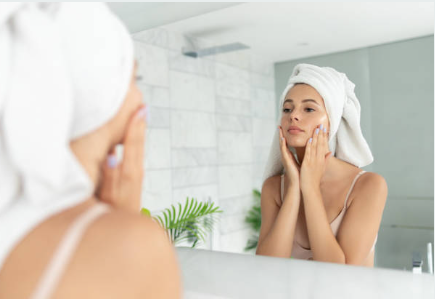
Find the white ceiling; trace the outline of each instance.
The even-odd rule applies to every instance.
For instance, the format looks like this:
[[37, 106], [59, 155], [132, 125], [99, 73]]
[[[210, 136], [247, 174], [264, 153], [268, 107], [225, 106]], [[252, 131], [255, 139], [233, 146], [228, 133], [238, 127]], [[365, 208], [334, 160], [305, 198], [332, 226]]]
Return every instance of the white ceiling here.
[[123, 21], [131, 33], [134, 33], [186, 19], [195, 16], [204, 14], [213, 11], [239, 4], [236, 2], [223, 3], [215, 2], [203, 3], [181, 2], [170, 3], [166, 2], [111, 2], [107, 4], [112, 11]]
[[330, 3], [254, 3], [239, 4], [185, 19], [163, 26], [170, 30], [224, 44], [235, 42], [240, 42], [250, 46], [254, 53], [258, 54], [273, 62], [283, 61], [348, 50], [434, 34], [434, 3], [426, 2], [412, 2]]

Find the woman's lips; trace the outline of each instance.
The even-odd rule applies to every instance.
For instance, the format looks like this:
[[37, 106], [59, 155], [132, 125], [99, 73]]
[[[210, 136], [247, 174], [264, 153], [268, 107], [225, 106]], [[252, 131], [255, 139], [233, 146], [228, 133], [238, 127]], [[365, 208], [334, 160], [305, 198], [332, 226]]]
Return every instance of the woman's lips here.
[[296, 134], [304, 132], [302, 130], [294, 129], [290, 129], [287, 131], [291, 134]]

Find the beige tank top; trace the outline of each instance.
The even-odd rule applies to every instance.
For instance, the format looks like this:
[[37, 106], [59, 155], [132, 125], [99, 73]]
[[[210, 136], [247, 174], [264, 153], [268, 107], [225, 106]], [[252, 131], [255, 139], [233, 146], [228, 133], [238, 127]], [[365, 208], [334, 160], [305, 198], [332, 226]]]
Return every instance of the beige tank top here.
[[[330, 223], [331, 229], [335, 237], [337, 236], [337, 233], [343, 218], [346, 212], [347, 208], [347, 202], [350, 195], [357, 180], [362, 174], [367, 171], [362, 171], [358, 173], [351, 185], [346, 197], [343, 209], [341, 211], [337, 217]], [[305, 248], [300, 245], [294, 237], [293, 244], [292, 253], [291, 258], [311, 260], [313, 259], [313, 253], [309, 248]], [[284, 195], [284, 174], [281, 177], [281, 201], [283, 201]], [[378, 235], [376, 235], [376, 238], [372, 247], [371, 251], [374, 251], [377, 240]]]

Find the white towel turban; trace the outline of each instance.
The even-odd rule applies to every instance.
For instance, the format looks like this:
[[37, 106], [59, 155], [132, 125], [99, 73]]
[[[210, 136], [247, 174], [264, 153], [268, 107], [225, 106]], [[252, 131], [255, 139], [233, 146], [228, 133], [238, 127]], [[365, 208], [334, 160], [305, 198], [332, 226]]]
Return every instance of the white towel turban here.
[[[308, 64], [300, 64], [295, 67], [286, 87], [282, 93], [279, 105], [279, 112], [278, 125], [281, 120], [283, 103], [288, 92], [296, 83], [304, 83], [316, 89], [323, 98], [330, 124], [329, 133], [329, 149], [335, 157], [358, 167], [363, 167], [373, 162], [373, 157], [369, 147], [361, 132], [360, 121], [360, 104], [354, 92], [355, 85], [347, 77], [344, 73], [341, 73], [330, 67], [320, 67]], [[263, 178], [265, 180], [270, 177], [282, 173], [283, 169], [279, 144], [279, 134], [278, 129], [276, 129]], [[288, 148], [295, 154], [294, 148]]]
[[32, 218], [37, 209], [53, 212], [85, 200], [92, 192], [92, 185], [89, 177], [76, 159], [69, 147], [70, 141], [96, 129], [111, 119], [119, 109], [127, 93], [134, 65], [133, 47], [129, 32], [104, 4], [96, 3], [0, 3], [0, 220], [8, 217], [10, 210], [22, 208], [20, 216]]

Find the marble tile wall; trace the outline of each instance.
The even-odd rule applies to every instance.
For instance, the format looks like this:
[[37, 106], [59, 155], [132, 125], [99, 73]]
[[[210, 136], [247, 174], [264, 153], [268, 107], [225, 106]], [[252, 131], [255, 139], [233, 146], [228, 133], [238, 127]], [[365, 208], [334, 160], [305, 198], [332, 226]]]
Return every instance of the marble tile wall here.
[[144, 96], [144, 100], [150, 108], [150, 115], [146, 143], [144, 190], [141, 204], [155, 214], [174, 203], [185, 201], [186, 197], [194, 197], [202, 201], [210, 199], [221, 207], [224, 212], [216, 229], [203, 248], [241, 253], [251, 232], [243, 220], [253, 203], [252, 190], [261, 188], [261, 180], [275, 126], [275, 104], [273, 64], [247, 50], [196, 58], [187, 57], [182, 54], [182, 48], [195, 46], [202, 48], [214, 45], [213, 41], [197, 40], [162, 28], [158, 28], [134, 34], [136, 56], [139, 63], [139, 73], [143, 79], [139, 84]]

